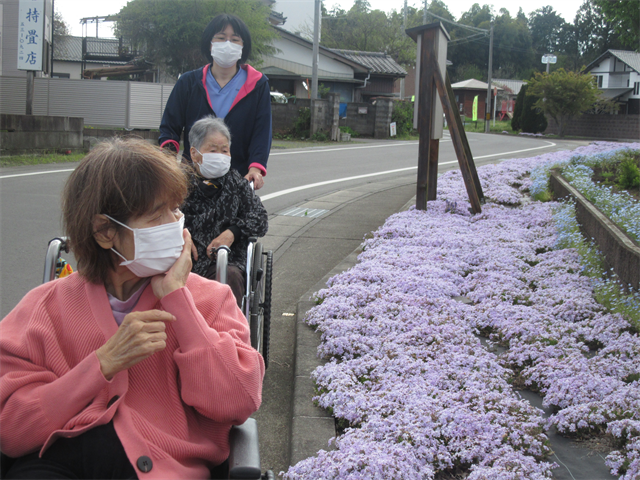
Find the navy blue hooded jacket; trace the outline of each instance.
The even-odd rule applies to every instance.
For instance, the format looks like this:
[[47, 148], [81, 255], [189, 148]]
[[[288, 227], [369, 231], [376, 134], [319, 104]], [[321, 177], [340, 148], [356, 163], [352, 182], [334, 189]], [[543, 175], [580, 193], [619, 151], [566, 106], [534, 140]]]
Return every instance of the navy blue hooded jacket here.
[[[247, 64], [240, 66], [247, 71], [247, 80], [236, 96], [229, 112], [224, 119], [231, 132], [231, 167], [237, 170], [243, 177], [251, 167], [258, 167], [266, 176], [266, 167], [271, 145], [272, 134], [270, 90], [267, 77]], [[210, 64], [203, 67], [183, 74], [178, 80], [169, 96], [161, 122], [159, 142], [162, 147], [172, 145], [178, 152], [181, 134], [184, 134], [184, 156], [191, 163], [189, 137], [189, 131], [195, 122], [208, 115], [216, 115], [211, 106], [206, 86], [206, 76], [209, 72]]]

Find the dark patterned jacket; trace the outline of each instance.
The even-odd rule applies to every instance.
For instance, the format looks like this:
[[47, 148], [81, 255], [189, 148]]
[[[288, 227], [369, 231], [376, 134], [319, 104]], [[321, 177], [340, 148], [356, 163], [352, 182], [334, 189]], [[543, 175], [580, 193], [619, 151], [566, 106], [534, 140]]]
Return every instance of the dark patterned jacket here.
[[268, 216], [266, 210], [246, 179], [233, 169], [223, 176], [213, 180], [207, 180], [194, 173], [190, 175], [191, 190], [181, 209], [185, 216], [185, 226], [190, 232], [198, 253], [198, 260], [194, 262], [192, 271], [203, 276], [211, 265], [215, 265], [215, 261], [208, 258], [205, 250], [212, 240], [229, 228], [236, 238], [230, 248], [229, 261], [245, 271], [248, 241], [249, 237], [263, 237], [268, 231]]

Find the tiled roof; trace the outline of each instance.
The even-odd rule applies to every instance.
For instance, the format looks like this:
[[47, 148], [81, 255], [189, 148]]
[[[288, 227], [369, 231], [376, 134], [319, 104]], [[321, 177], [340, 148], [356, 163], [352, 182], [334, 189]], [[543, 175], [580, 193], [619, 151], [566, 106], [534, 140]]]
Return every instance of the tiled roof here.
[[586, 71], [590, 71], [593, 67], [599, 64], [602, 60], [607, 58], [611, 56], [614, 56], [629, 66], [634, 70], [640, 74], [640, 54], [632, 51], [617, 50], [609, 49], [592, 62], [587, 66]]
[[493, 79], [491, 83], [503, 88], [504, 90], [510, 94], [517, 95], [522, 87], [528, 82], [522, 80], [502, 79]]
[[632, 68], [637, 72], [640, 73], [640, 54], [632, 51], [614, 50], [609, 50], [610, 53], [615, 56], [620, 60]]
[[371, 73], [385, 74], [390, 75], [404, 76], [408, 74], [405, 69], [397, 63], [387, 54], [380, 52], [370, 52], [349, 50], [337, 49], [331, 49], [331, 50], [371, 69]]

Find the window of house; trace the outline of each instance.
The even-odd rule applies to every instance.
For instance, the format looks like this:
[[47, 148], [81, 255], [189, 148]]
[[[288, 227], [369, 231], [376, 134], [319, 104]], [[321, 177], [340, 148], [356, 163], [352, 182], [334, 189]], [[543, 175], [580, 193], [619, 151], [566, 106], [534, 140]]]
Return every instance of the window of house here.
[[68, 73], [55, 73], [55, 72], [51, 74], [52, 79], [53, 78], [64, 78], [68, 79], [70, 78], [70, 74]]
[[598, 88], [602, 88], [603, 84], [603, 77], [604, 76], [601, 75], [597, 76], [598, 80]]
[[634, 95], [639, 95], [640, 93], [640, 82], [635, 82], [634, 85]]

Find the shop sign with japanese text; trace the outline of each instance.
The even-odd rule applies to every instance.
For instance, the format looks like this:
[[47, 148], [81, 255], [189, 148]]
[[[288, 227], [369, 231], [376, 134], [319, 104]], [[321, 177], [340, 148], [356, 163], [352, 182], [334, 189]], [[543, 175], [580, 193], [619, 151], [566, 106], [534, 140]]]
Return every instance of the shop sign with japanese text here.
[[18, 70], [41, 71], [43, 66], [43, 60], [45, 28], [45, 0], [20, 0], [19, 5], [19, 23], [18, 30], [19, 34], [18, 43]]

